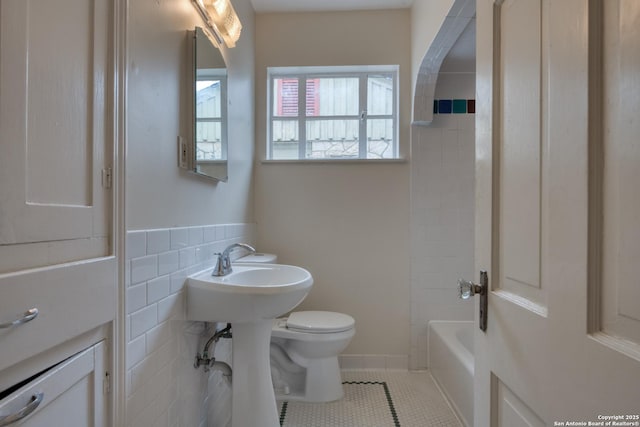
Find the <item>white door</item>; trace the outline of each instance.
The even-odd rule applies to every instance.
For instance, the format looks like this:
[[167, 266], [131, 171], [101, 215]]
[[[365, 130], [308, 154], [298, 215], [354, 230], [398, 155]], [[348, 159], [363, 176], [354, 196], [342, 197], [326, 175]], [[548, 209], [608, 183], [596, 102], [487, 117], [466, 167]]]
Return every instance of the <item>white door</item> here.
[[640, 258], [640, 2], [636, 0], [602, 1], [596, 0], [479, 0], [477, 6], [477, 32], [476, 267], [489, 273], [488, 327], [486, 333], [476, 329], [475, 426], [557, 426], [575, 422], [603, 422], [603, 426], [615, 416], [632, 426], [640, 425], [640, 275], [635, 269]]
[[[111, 0], [0, 0], [0, 327], [0, 371], [18, 362], [113, 319], [115, 311], [116, 271], [112, 240], [112, 192], [108, 184], [108, 171], [112, 166], [114, 129], [113, 100], [113, 5]], [[20, 320], [24, 313], [33, 308], [39, 309], [38, 316], [29, 322], [8, 327], [15, 320]]]

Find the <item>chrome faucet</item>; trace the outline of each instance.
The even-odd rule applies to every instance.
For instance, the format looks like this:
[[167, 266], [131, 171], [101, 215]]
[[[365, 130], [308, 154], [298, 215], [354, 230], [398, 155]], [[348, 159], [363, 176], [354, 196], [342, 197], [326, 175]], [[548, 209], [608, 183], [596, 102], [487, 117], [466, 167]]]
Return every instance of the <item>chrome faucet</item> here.
[[247, 244], [243, 243], [236, 243], [227, 247], [222, 253], [213, 254], [217, 257], [215, 266], [212, 273], [212, 276], [223, 276], [228, 274], [232, 272], [232, 269], [230, 257], [230, 253], [233, 249], [238, 248], [243, 248], [251, 253], [255, 253], [256, 251], [253, 247]]

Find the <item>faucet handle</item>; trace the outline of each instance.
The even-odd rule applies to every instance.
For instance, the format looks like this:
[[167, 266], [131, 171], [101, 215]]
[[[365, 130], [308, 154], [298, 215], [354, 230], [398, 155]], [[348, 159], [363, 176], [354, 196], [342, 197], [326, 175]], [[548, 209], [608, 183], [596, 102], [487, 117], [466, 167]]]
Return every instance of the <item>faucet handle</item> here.
[[212, 272], [212, 276], [222, 276], [226, 274], [226, 264], [224, 256], [222, 253], [215, 253], [214, 255], [216, 258], [216, 262]]

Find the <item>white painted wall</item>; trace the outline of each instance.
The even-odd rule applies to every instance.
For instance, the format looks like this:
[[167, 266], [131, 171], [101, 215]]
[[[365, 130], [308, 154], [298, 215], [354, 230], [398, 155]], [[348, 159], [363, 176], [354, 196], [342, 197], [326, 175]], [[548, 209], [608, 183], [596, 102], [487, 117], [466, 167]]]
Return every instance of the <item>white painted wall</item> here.
[[[214, 183], [177, 169], [177, 135], [189, 136], [190, 92], [187, 31], [202, 23], [190, 0], [148, 1], [128, 2], [128, 86], [126, 176], [126, 220], [127, 238], [125, 283], [126, 329], [125, 344], [126, 372], [126, 425], [139, 427], [172, 426], [227, 426], [230, 418], [230, 389], [218, 375], [208, 375], [192, 367], [196, 349], [202, 346], [207, 337], [201, 323], [184, 322], [184, 280], [186, 275], [213, 263], [212, 253], [235, 241], [252, 241], [253, 203], [252, 173], [254, 150], [254, 14], [250, 0], [234, 0], [233, 4], [243, 24], [242, 36], [234, 49], [222, 49], [228, 65], [229, 87], [229, 183]], [[230, 361], [230, 344], [219, 345], [216, 357]]]
[[254, 42], [253, 25], [254, 14], [249, 0], [234, 0], [234, 6], [243, 24], [242, 35], [235, 49], [222, 49], [228, 66], [229, 91], [229, 183], [214, 183], [177, 168], [177, 135], [188, 136], [190, 107], [188, 94], [190, 89], [186, 31], [202, 23], [190, 0], [164, 0], [160, 2], [129, 2], [129, 45], [126, 186], [127, 230], [253, 221], [252, 171], [254, 131], [253, 115], [254, 111]]
[[[340, 311], [352, 315], [356, 321], [357, 333], [345, 354], [409, 355], [409, 163], [377, 164], [267, 164], [257, 161], [255, 212], [257, 226], [257, 242], [260, 250], [278, 253], [280, 262], [300, 265], [312, 271], [315, 281], [312, 292], [299, 308]], [[266, 67], [271, 66], [351, 65], [368, 64], [400, 64], [400, 145], [402, 154], [408, 153], [410, 109], [410, 10], [406, 10], [327, 13], [287, 13], [256, 15], [256, 135], [257, 159], [264, 158], [266, 134]]]
[[413, 96], [416, 92], [416, 84], [417, 76], [426, 53], [441, 27], [455, 0], [440, 0], [436, 1], [428, 0], [414, 0], [411, 10], [411, 73], [412, 90], [411, 95], [413, 103]]

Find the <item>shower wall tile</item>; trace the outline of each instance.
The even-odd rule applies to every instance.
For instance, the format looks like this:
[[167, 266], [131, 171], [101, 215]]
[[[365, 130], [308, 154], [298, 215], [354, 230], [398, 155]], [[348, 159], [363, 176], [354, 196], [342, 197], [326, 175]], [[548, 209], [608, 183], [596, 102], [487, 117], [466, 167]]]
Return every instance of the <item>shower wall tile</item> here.
[[452, 102], [451, 98], [446, 100], [438, 100], [438, 114], [450, 114], [452, 111]]
[[461, 99], [453, 99], [453, 113], [456, 114], [466, 114], [467, 112], [467, 107], [468, 101], [472, 101], [471, 100]]
[[475, 99], [435, 99], [434, 104], [433, 111], [434, 115], [439, 114], [475, 114]]
[[457, 280], [462, 277], [475, 280], [473, 252], [474, 245], [475, 117], [468, 101], [475, 97], [474, 76], [439, 75], [436, 96], [437, 100], [461, 100], [456, 103], [451, 101], [451, 112], [462, 112], [462, 100], [466, 101], [466, 114], [436, 114], [429, 126], [414, 127], [412, 134], [411, 201], [411, 349], [409, 365], [411, 369], [423, 369], [427, 367], [427, 324], [429, 320], [473, 320], [473, 304], [457, 299]]
[[[229, 244], [243, 242], [254, 243], [254, 224], [218, 224], [205, 226], [129, 231], [126, 238], [126, 292], [125, 303], [127, 314], [125, 321], [126, 361], [126, 427], [167, 425], [208, 426], [208, 417], [216, 417], [216, 425], [229, 426], [231, 390], [228, 384], [214, 372], [207, 373], [193, 368], [193, 358], [213, 332], [214, 324], [205, 327], [205, 322], [185, 322], [186, 303], [185, 280], [191, 274], [213, 266], [214, 260], [213, 253], [221, 251]], [[231, 363], [231, 340], [224, 340], [216, 346], [215, 359]]]
[[475, 114], [475, 99], [471, 99], [467, 100], [467, 112], [471, 114]]
[[470, 99], [475, 98], [475, 73], [451, 73], [443, 72], [438, 74], [436, 87], [434, 93], [435, 99]]

